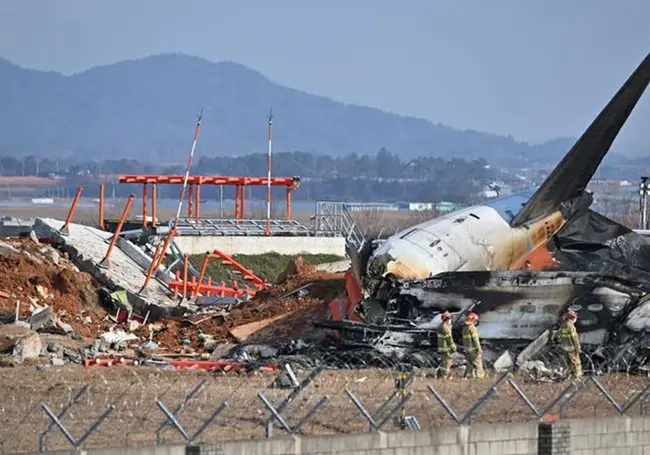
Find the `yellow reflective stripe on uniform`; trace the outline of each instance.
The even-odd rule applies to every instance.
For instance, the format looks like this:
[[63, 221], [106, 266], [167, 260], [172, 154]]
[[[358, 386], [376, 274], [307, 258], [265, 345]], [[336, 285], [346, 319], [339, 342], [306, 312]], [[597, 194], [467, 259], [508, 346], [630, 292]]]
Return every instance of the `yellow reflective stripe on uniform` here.
[[577, 331], [575, 327], [571, 327], [564, 325], [560, 330], [560, 334], [561, 342], [563, 349], [567, 352], [572, 352], [576, 350], [577, 341], [578, 337], [577, 335]]
[[463, 342], [464, 346], [467, 351], [476, 351], [480, 348], [480, 343], [477, 329], [472, 325], [467, 324], [463, 329]]
[[446, 352], [450, 350], [453, 346], [453, 339], [451, 331], [442, 326], [437, 332], [438, 352]]

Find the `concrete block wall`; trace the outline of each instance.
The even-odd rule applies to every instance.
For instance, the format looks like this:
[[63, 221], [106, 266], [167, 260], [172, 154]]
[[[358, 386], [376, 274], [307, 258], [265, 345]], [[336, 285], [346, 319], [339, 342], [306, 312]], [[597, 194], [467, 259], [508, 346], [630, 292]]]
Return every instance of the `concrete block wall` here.
[[49, 455], [185, 455], [188, 451], [188, 447], [182, 444], [174, 444], [176, 445], [152, 446], [140, 446], [130, 447], [94, 449], [78, 450], [68, 450], [44, 452]]
[[[284, 436], [267, 439], [232, 441], [188, 447], [181, 445], [103, 449], [88, 449], [76, 453], [91, 455], [129, 454], [134, 455], [179, 455], [183, 454], [206, 455], [425, 455], [588, 455], [650, 455], [650, 417], [613, 417], [600, 419], [563, 420], [551, 423], [532, 422], [512, 424], [453, 426], [417, 432], [407, 431], [386, 433], [380, 432], [342, 435]], [[72, 453], [71, 451], [53, 453]]]
[[536, 455], [538, 447], [538, 423], [533, 422], [518, 424], [461, 426], [440, 428], [417, 432], [408, 431], [388, 433], [380, 432], [361, 434], [274, 438], [269, 440], [233, 441], [220, 444], [195, 447], [191, 453], [207, 455], [321, 455], [449, 455]]
[[573, 420], [570, 421], [570, 454], [575, 455], [625, 455], [650, 454], [650, 417], [616, 417], [618, 418]]

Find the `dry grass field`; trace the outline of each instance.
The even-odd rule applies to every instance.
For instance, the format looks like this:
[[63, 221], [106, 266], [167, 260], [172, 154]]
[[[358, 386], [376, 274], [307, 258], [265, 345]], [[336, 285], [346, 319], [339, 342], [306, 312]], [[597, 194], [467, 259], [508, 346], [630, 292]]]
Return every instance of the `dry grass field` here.
[[[218, 405], [227, 400], [228, 408], [214, 421], [200, 439], [205, 442], [227, 439], [264, 437], [263, 425], [270, 414], [256, 394], [260, 391], [276, 406], [289, 394], [289, 390], [270, 387], [277, 373], [259, 373], [237, 375], [232, 373], [206, 373], [187, 370], [176, 372], [150, 367], [105, 367], [87, 368], [71, 365], [40, 370], [31, 365], [0, 369], [0, 380], [4, 386], [0, 389], [0, 452], [15, 453], [36, 450], [39, 435], [49, 423], [40, 405], [45, 404], [56, 413], [86, 384], [91, 384], [88, 391], [63, 420], [75, 436], [79, 437], [110, 404], [116, 409], [88, 440], [85, 447], [154, 444], [156, 430], [165, 416], [155, 403], [156, 397], [172, 410], [202, 379], [207, 380], [202, 389], [180, 415], [180, 422], [193, 433]], [[347, 433], [368, 431], [368, 424], [344, 392], [348, 388], [372, 412], [377, 410], [385, 398], [394, 391], [394, 374], [386, 370], [332, 370], [324, 372], [297, 397], [283, 414], [290, 425], [294, 425], [323, 395], [329, 398], [326, 405], [303, 430], [308, 434]], [[496, 376], [491, 372], [485, 380], [455, 378], [446, 380], [434, 379], [431, 371], [420, 371], [409, 388], [414, 394], [406, 406], [407, 414], [415, 416], [424, 429], [455, 424], [429, 391], [426, 385], [432, 385], [461, 417], [495, 382]], [[472, 423], [515, 422], [535, 420], [535, 416], [507, 383], [501, 383], [498, 390], [472, 418]], [[567, 417], [595, 417], [616, 415], [616, 411], [592, 383], [568, 405]], [[648, 377], [621, 375], [602, 375], [599, 380], [618, 402], [625, 403], [648, 384]], [[532, 382], [523, 376], [518, 375], [513, 379], [539, 409], [543, 409], [566, 387], [567, 383]], [[67, 448], [67, 443], [59, 431], [55, 429], [48, 439], [47, 450]], [[163, 432], [166, 441], [183, 439], [173, 428]], [[390, 431], [399, 429], [390, 419], [382, 429]], [[298, 371], [299, 380], [306, 376], [306, 372]], [[628, 414], [635, 414], [640, 411], [635, 407]], [[275, 434], [284, 434], [278, 427]]]

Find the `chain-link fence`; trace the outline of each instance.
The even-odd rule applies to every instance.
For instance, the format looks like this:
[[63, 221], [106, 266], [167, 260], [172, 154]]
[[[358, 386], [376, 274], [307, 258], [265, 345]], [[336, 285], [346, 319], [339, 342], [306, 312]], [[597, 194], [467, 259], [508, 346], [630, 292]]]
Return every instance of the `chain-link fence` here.
[[543, 419], [645, 414], [650, 387], [650, 381], [646, 376], [617, 373], [588, 376], [579, 381], [546, 379], [536, 373], [488, 373], [485, 379], [465, 379], [460, 376], [437, 379], [433, 368], [419, 368], [407, 372], [389, 369], [337, 370], [290, 367], [275, 373], [209, 373], [194, 371], [171, 372], [149, 367], [78, 368], [73, 366], [44, 372], [22, 368], [8, 369], [2, 373], [0, 447], [2, 453], [55, 450], [76, 447], [126, 446], [130, 445], [213, 442], [218, 440], [258, 438], [287, 434], [327, 434], [375, 431], [411, 431], [448, 425], [525, 421]]

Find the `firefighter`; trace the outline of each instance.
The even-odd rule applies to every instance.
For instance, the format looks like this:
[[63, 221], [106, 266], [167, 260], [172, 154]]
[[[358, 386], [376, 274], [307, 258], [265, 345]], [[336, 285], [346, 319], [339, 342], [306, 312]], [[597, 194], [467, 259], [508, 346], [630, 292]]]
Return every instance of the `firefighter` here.
[[469, 312], [466, 318], [465, 324], [462, 329], [463, 341], [464, 348], [466, 352], [466, 377], [477, 377], [481, 379], [485, 377], [485, 372], [483, 368], [482, 353], [482, 348], [480, 342], [479, 335], [476, 327], [476, 323], [478, 320], [478, 315], [473, 312]]
[[452, 361], [452, 355], [456, 350], [456, 346], [452, 336], [452, 331], [451, 316], [449, 312], [446, 312], [441, 315], [442, 323], [437, 331], [438, 352], [441, 357], [440, 376], [444, 378], [448, 377], [451, 369]]
[[575, 327], [575, 322], [577, 319], [577, 315], [574, 311], [568, 310], [564, 316], [564, 321], [561, 326], [560, 331], [560, 339], [562, 347], [566, 354], [569, 362], [572, 368], [573, 377], [579, 380], [582, 376], [582, 367], [580, 357], [581, 347], [577, 331]]

